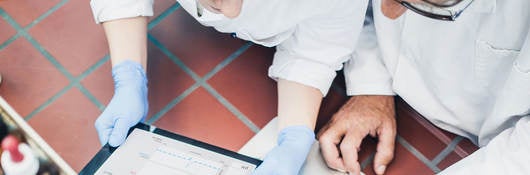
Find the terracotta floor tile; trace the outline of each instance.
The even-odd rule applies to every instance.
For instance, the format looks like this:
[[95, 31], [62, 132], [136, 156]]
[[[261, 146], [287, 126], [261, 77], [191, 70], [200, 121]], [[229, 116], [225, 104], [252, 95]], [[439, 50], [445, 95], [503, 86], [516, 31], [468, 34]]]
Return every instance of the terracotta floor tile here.
[[[391, 175], [425, 175], [434, 174], [434, 172], [422, 162], [418, 159], [400, 144], [396, 142], [396, 148], [394, 160], [391, 164], [387, 169], [386, 174]], [[362, 171], [366, 172], [366, 173], [371, 171], [373, 175], [373, 168], [368, 166]]]
[[[363, 139], [362, 144], [360, 150], [358, 154], [358, 160], [362, 163], [372, 155], [376, 152], [377, 140], [373, 138], [369, 137], [365, 137], [367, 138]], [[371, 163], [367, 166], [373, 166], [373, 163]]]
[[98, 101], [104, 105], [107, 105], [110, 101], [114, 93], [114, 88], [113, 81], [111, 73], [111, 64], [110, 59], [101, 66], [95, 70], [89, 75], [82, 80], [81, 83], [88, 91], [98, 99]]
[[2, 73], [3, 79], [2, 85], [0, 87], [0, 95], [4, 97], [14, 108], [20, 115], [25, 116], [29, 114], [48, 99], [57, 93], [68, 84], [68, 80], [48, 61], [36, 50], [31, 45], [27, 40], [20, 38], [2, 50], [0, 50], [0, 73]]
[[440, 140], [435, 135], [418, 123], [419, 122], [413, 118], [415, 114], [410, 111], [412, 109], [407, 106], [399, 101], [395, 101], [397, 102], [397, 108], [396, 106], [397, 114], [398, 134], [404, 138], [411, 144], [415, 147], [430, 160], [434, 159], [446, 146], [446, 144]]
[[[195, 82], [175, 64], [157, 49], [150, 44], [148, 47], [148, 53], [149, 61], [148, 59], [149, 103], [149, 109], [148, 118], [160, 111], [164, 107], [172, 100], [181, 94]], [[83, 80], [82, 83], [102, 104], [107, 105], [110, 101], [114, 92], [114, 88], [111, 73], [111, 65], [109, 60], [105, 64]]]
[[159, 50], [150, 44], [148, 49], [149, 57], [148, 64], [149, 96], [149, 109], [148, 118], [159, 112], [164, 107], [175, 98], [183, 93], [187, 89], [192, 86], [195, 82], [192, 78], [181, 69], [168, 58]]
[[148, 19], [151, 21], [157, 17], [166, 10], [174, 4], [178, 2], [174, 0], [156, 0], [155, 2], [154, 0], [154, 5], [153, 9], [154, 11], [154, 15]]
[[102, 27], [96, 24], [93, 18], [90, 7], [87, 1], [74, 0], [69, 2], [52, 14], [43, 20], [37, 25], [30, 30], [30, 34], [53, 56], [69, 71], [74, 75], [79, 75], [93, 64], [103, 57], [108, 53], [108, 49]]
[[96, 131], [93, 124], [99, 112], [95, 105], [90, 102], [78, 89], [74, 88], [69, 91], [47, 108], [30, 119], [29, 123], [43, 138], [75, 171], [80, 171], [96, 153], [100, 147]]
[[199, 75], [204, 75], [208, 72], [223, 60], [243, 45], [244, 41], [232, 37], [228, 34], [219, 33], [213, 28], [203, 26], [200, 24], [181, 8], [170, 15], [165, 19], [156, 27], [149, 32], [170, 50], [175, 55], [179, 58], [188, 66]]
[[8, 23], [2, 18], [1, 20], [0, 18], [0, 31], [3, 31], [1, 32], [0, 33], [0, 44], [2, 44], [6, 41], [11, 37], [17, 33], [17, 31]]
[[[30, 23], [58, 3], [61, 0], [44, 0], [40, 1], [28, 0], [5, 0], [0, 2], [0, 8], [2, 8], [23, 27]], [[83, 2], [88, 6], [88, 2], [84, 1]]]
[[477, 150], [479, 149], [479, 147], [471, 142], [471, 141], [465, 138], [457, 145], [457, 148], [462, 148], [467, 154], [467, 155], [471, 154]]
[[248, 50], [209, 80], [209, 83], [231, 103], [256, 124], [260, 128], [265, 126], [271, 119], [277, 115], [277, 95], [276, 82], [268, 77], [268, 68], [271, 64], [274, 51], [273, 49], [254, 45]]
[[236, 151], [244, 145], [254, 134], [251, 130], [247, 127], [205, 90], [203, 88], [199, 88], [172, 109], [163, 117], [161, 119], [154, 123], [155, 126], [180, 134], [218, 146], [234, 151]]
[[450, 166], [463, 158], [459, 156], [459, 155], [454, 152], [453, 152], [450, 154], [437, 165], [441, 170], [442, 170]]
[[328, 123], [328, 122], [332, 117], [349, 98], [340, 94], [333, 90], [330, 90], [328, 94], [323, 100], [319, 111], [319, 115], [317, 121], [316, 129], [317, 131]]

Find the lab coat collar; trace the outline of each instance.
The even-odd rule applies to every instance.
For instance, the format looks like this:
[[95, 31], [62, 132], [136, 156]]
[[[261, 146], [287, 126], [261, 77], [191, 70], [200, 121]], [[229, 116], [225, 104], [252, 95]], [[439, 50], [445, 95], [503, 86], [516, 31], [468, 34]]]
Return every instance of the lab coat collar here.
[[496, 1], [498, 0], [474, 0], [470, 6], [463, 12], [465, 13], [469, 12], [470, 13], [494, 13], [496, 8]]

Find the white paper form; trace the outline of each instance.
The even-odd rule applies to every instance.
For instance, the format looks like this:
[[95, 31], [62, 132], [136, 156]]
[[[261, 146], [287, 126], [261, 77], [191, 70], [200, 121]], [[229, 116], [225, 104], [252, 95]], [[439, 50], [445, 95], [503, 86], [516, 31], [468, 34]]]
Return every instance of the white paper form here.
[[256, 166], [250, 163], [227, 156], [208, 150], [190, 145], [186, 143], [139, 129], [135, 129], [128, 137], [124, 144], [117, 149], [98, 170], [95, 174], [98, 175], [150, 175], [154, 174], [161, 175], [250, 175]]

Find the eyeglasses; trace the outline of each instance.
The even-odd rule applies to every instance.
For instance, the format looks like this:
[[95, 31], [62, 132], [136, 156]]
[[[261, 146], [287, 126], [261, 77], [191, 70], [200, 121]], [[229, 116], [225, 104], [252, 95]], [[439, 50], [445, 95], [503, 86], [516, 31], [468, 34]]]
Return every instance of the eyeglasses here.
[[411, 2], [407, 0], [395, 0], [399, 3], [408, 9], [414, 11], [414, 12], [427, 17], [439, 20], [450, 21], [455, 21], [457, 17], [459, 17], [462, 12], [474, 1], [472, 0], [423, 0], [420, 2]]

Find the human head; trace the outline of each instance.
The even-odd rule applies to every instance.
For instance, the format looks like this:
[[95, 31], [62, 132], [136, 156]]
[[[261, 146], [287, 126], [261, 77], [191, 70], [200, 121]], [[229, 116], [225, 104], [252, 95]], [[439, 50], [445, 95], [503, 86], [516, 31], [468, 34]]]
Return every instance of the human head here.
[[453, 21], [474, 1], [472, 0], [382, 0], [381, 10], [386, 17], [393, 19], [400, 17], [406, 10], [411, 10], [419, 14], [427, 17], [436, 19], [440, 20]]
[[242, 6], [242, 1], [244, 0], [197, 0], [205, 9], [211, 12], [221, 14], [229, 18], [235, 18], [240, 14]]

